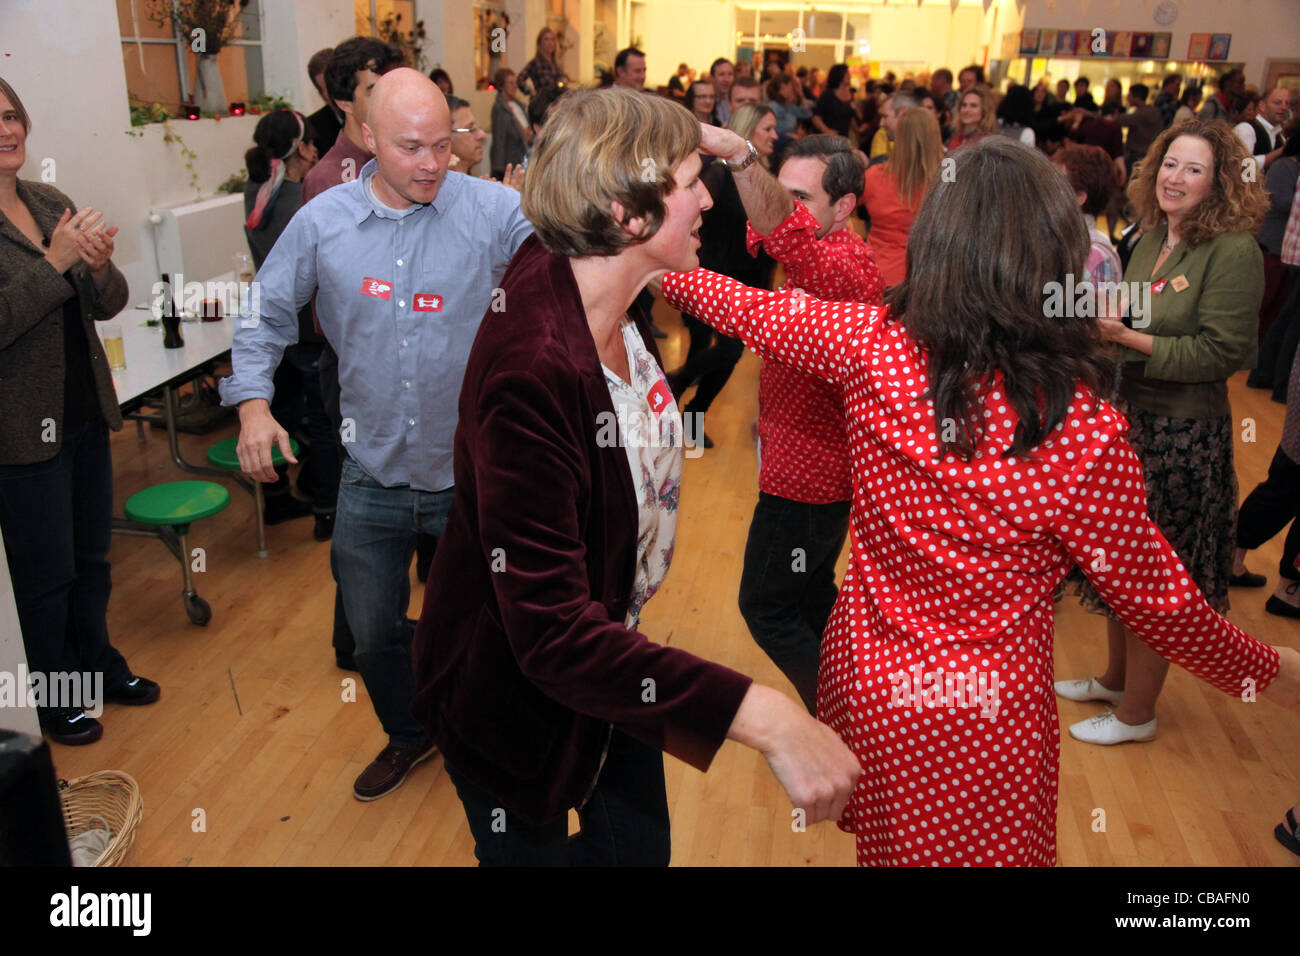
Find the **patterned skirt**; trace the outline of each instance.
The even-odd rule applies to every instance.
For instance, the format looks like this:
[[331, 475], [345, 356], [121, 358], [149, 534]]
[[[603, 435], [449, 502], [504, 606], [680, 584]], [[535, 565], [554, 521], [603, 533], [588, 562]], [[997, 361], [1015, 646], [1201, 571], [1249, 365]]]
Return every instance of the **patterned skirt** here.
[[[1233, 428], [1231, 416], [1207, 419], [1172, 418], [1130, 408], [1124, 410], [1130, 424], [1128, 439], [1142, 464], [1149, 514], [1169, 542], [1210, 605], [1221, 614], [1229, 609], [1228, 591], [1236, 539], [1238, 489], [1233, 460]], [[1086, 609], [1119, 620], [1076, 566], [1066, 581]]]

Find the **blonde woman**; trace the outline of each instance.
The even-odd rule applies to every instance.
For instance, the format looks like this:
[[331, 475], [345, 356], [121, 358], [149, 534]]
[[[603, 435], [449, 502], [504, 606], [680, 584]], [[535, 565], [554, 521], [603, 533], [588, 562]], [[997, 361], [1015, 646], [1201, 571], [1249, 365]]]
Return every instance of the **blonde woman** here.
[[[502, 281], [507, 311], [486, 314], [470, 352], [463, 384], [454, 460], [456, 496], [428, 583], [414, 651], [418, 692], [413, 709], [443, 753], [483, 865], [668, 865], [671, 837], [662, 750], [704, 771], [726, 738], [760, 750], [796, 807], [808, 807], [808, 821], [838, 818], [860, 773], [857, 760], [836, 735], [784, 694], [677, 647], [655, 644], [640, 628], [641, 609], [663, 582], [673, 555], [682, 464], [681, 425], [666, 389], [649, 324], [633, 300], [648, 281], [666, 271], [694, 269], [701, 213], [711, 205], [700, 179], [700, 125], [678, 104], [631, 90], [583, 90], [564, 97], [540, 135], [523, 188], [523, 211], [537, 231], [521, 245]], [[657, 682], [657, 699], [647, 704], [641, 687], [647, 674]], [[578, 810], [582, 831], [570, 841], [566, 814]], [[656, 178], [644, 182], [640, 157], [652, 158]], [[618, 422], [615, 443], [592, 422]]]
[[534, 97], [549, 88], [564, 88], [568, 79], [558, 61], [558, 37], [550, 27], [544, 27], [537, 35], [535, 55], [518, 74], [517, 78], [519, 87], [528, 91]]
[[935, 179], [942, 161], [944, 149], [936, 117], [925, 109], [912, 109], [903, 114], [897, 122], [893, 153], [886, 162], [872, 166], [867, 170], [863, 201], [871, 222], [869, 239], [887, 287], [901, 282], [905, 275], [907, 242], [913, 221], [928, 187]]
[[977, 86], [968, 90], [960, 97], [954, 124], [956, 131], [946, 147], [951, 150], [976, 141], [993, 132], [996, 120], [991, 90], [985, 86]]

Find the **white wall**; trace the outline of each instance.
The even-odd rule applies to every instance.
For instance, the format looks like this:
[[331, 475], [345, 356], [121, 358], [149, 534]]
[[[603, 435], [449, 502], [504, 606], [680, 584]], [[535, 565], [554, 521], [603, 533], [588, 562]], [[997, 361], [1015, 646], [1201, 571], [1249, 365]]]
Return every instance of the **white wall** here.
[[948, 65], [954, 72], [978, 57], [978, 33], [983, 15], [980, 6], [959, 7], [954, 13], [946, 3], [941, 5], [874, 6], [870, 8], [869, 38], [871, 45], [869, 60], [885, 62], [896, 61], [925, 61], [932, 69]]
[[[163, 143], [163, 126], [155, 123], [132, 131], [115, 0], [0, 0], [0, 33], [8, 56], [0, 58], [0, 72], [20, 94], [34, 123], [21, 178], [40, 180], [45, 158], [54, 160], [54, 183], [79, 206], [95, 206], [120, 228], [114, 260], [130, 282], [133, 301], [144, 301], [156, 277], [149, 209], [191, 201], [197, 197], [178, 147]], [[305, 112], [314, 112], [321, 104], [306, 75], [306, 60], [319, 48], [335, 45], [355, 32], [352, 0], [265, 0], [264, 66], [267, 90], [291, 93], [292, 102]], [[171, 125], [198, 157], [194, 163], [201, 195], [211, 196], [219, 183], [241, 169], [258, 117], [249, 116], [197, 121], [173, 120]], [[234, 249], [243, 247], [243, 236], [220, 237]], [[469, 30], [466, 25], [460, 48], [467, 48]], [[455, 0], [447, 0], [447, 7], [463, 7]]]
[[647, 87], [653, 89], [666, 84], [682, 61], [696, 69], [705, 68], [721, 55], [733, 59], [735, 49], [734, 26], [734, 12], [732, 3], [704, 2], [697, 0], [652, 0], [640, 9], [639, 19], [647, 65]]
[[1081, 14], [1076, 1], [1060, 0], [1055, 11], [1049, 11], [1042, 0], [1031, 0], [1025, 11], [1025, 28], [1094, 29], [1172, 33], [1170, 59], [1185, 60], [1191, 33], [1227, 33], [1232, 35], [1227, 62], [1244, 63], [1247, 83], [1258, 85], [1264, 81], [1266, 59], [1272, 58], [1300, 58], [1300, 3], [1295, 0], [1249, 0], [1245, 3], [1226, 3], [1221, 0], [1178, 0], [1179, 15], [1173, 24], [1164, 27], [1156, 23], [1147, 8], [1154, 5], [1127, 0], [1116, 9], [1114, 5], [1094, 0], [1086, 14]]

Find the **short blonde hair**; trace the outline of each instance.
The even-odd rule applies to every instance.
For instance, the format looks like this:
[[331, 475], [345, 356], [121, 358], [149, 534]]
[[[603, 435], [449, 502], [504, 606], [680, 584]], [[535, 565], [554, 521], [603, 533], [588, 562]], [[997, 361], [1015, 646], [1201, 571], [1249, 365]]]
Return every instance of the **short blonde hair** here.
[[[630, 90], [611, 88], [570, 92], [561, 98], [538, 138], [522, 189], [522, 210], [545, 249], [572, 258], [616, 255], [629, 245], [650, 239], [662, 225], [666, 212], [664, 200], [676, 187], [673, 170], [700, 146], [700, 125], [684, 107], [662, 98]], [[644, 217], [649, 225], [640, 237], [630, 235], [615, 218], [611, 205], [616, 201], [623, 207], [625, 218]]]
[[25, 133], [30, 133], [30, 118], [21, 100], [11, 86], [4, 78], [0, 76], [0, 91], [9, 101], [23, 126]]

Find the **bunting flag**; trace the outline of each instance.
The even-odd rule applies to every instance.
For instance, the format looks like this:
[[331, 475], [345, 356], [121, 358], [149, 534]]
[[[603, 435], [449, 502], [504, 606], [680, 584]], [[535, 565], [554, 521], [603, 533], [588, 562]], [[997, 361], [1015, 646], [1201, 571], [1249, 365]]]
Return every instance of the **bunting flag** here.
[[955, 13], [959, 5], [960, 0], [950, 0], [950, 7], [952, 12]]
[[984, 12], [986, 16], [994, 0], [983, 0], [983, 6]]

